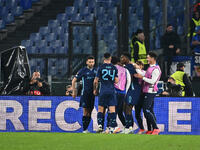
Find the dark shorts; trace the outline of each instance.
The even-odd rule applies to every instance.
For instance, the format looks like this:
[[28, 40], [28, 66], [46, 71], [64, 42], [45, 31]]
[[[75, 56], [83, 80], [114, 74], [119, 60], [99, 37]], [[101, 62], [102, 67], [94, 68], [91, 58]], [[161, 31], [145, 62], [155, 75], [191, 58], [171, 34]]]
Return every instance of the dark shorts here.
[[139, 100], [141, 92], [141, 86], [134, 86], [134, 89], [132, 89], [130, 88], [127, 93], [125, 100], [125, 103], [129, 105], [132, 105], [133, 106], [137, 104]]
[[80, 100], [80, 107], [93, 109], [94, 107], [95, 96], [91, 93], [89, 94], [87, 93], [83, 93], [83, 95], [81, 95]]
[[108, 93], [103, 94], [105, 93], [100, 93], [99, 97], [98, 98], [98, 105], [100, 106], [107, 107], [112, 106], [116, 106], [117, 104], [116, 93], [115, 92], [113, 93], [108, 94]]
[[125, 99], [125, 94], [121, 93], [116, 93], [117, 103], [117, 108], [115, 109], [119, 110], [121, 107], [123, 110], [123, 106]]

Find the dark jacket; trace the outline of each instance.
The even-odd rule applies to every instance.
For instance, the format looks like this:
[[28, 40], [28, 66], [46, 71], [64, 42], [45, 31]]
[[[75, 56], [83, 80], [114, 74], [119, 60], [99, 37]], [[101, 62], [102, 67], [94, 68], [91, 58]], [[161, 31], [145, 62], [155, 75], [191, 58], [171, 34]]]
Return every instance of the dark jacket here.
[[46, 96], [50, 95], [50, 88], [49, 84], [42, 79], [39, 79], [39, 82], [42, 82], [42, 87], [39, 87], [37, 83], [31, 84], [30, 85], [30, 80], [28, 80], [26, 81], [25, 90], [24, 88], [26, 95], [41, 95]]
[[[167, 32], [162, 36], [161, 41], [161, 46], [164, 50], [164, 52], [163, 52], [165, 56], [171, 56], [176, 55], [176, 49], [179, 48], [180, 48], [180, 38], [177, 33], [176, 34], [173, 30], [172, 32], [167, 33], [169, 32]], [[169, 45], [174, 45], [174, 48], [172, 49], [169, 48]]]
[[170, 97], [181, 97], [182, 96], [182, 92], [181, 85], [174, 84], [168, 83], [167, 86], [168, 89], [165, 91], [168, 92]]
[[192, 97], [193, 95], [193, 90], [191, 82], [189, 78], [186, 73], [185, 73], [183, 77], [183, 82], [185, 85], [185, 96], [188, 97]]

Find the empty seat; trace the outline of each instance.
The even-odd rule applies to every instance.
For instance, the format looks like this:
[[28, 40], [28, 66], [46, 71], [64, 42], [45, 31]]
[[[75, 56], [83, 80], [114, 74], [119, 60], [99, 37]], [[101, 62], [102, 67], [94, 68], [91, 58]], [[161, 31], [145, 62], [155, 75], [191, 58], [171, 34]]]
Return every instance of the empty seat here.
[[5, 18], [6, 15], [7, 17], [8, 11], [7, 7], [3, 6], [0, 10], [0, 16], [1, 18]]
[[29, 46], [31, 47], [26, 47], [27, 51], [27, 52], [33, 54], [31, 53], [36, 53], [36, 47], [34, 46]]
[[12, 13], [8, 13], [6, 17], [5, 16], [5, 20], [6, 24], [10, 24], [10, 23], [14, 22], [14, 15]]
[[23, 14], [23, 8], [19, 6], [18, 5], [14, 11], [14, 16], [19, 16]]
[[21, 40], [21, 45], [25, 47], [29, 47], [33, 45], [32, 44], [31, 40], [23, 40], [22, 42]]
[[58, 67], [56, 75], [58, 77], [62, 77], [66, 76], [68, 64], [68, 60], [66, 59], [59, 59], [58, 62]]
[[48, 74], [54, 77], [56, 74], [57, 63], [57, 59], [52, 58], [54, 59], [49, 59], [48, 64]]
[[74, 7], [80, 8], [82, 5], [84, 8], [85, 5], [84, 0], [75, 0], [74, 3]]
[[4, 29], [5, 28], [5, 24], [4, 20], [0, 20], [0, 30]]
[[44, 40], [40, 40], [38, 43], [37, 47], [42, 48], [43, 47], [47, 47], [47, 42]]
[[5, 6], [6, 0], [0, 0], [0, 7], [1, 7]]
[[93, 14], [89, 14], [89, 15], [84, 16], [84, 20], [87, 22], [92, 22], [94, 17], [94, 15]]
[[46, 27], [40, 27], [39, 32], [41, 36], [42, 39], [44, 39], [45, 35], [47, 35], [49, 33], [49, 29], [46, 25]]
[[91, 41], [87, 40], [82, 40], [80, 44], [80, 48], [81, 47], [84, 49], [89, 49], [91, 46]]
[[67, 19], [67, 15], [64, 13], [59, 14], [57, 16], [57, 20], [61, 23]]
[[90, 12], [89, 7], [85, 7], [83, 5], [80, 9], [80, 14], [82, 15], [86, 15], [90, 14]]
[[25, 10], [30, 9], [32, 6], [32, 1], [30, 0], [20, 0], [20, 4], [23, 8]]
[[40, 59], [36, 58], [33, 65], [35, 66], [35, 70], [33, 71], [39, 71], [41, 73], [41, 77], [43, 73], [44, 74], [45, 67], [44, 63], [45, 65], [44, 59]]
[[52, 32], [56, 34], [56, 35], [60, 35], [60, 34], [64, 33], [64, 29], [60, 26], [58, 27], [53, 29]]
[[64, 41], [68, 42], [68, 33], [65, 33], [61, 34], [61, 40]]
[[68, 48], [66, 47], [60, 47], [58, 50], [58, 52], [63, 54], [67, 54], [68, 50]]
[[75, 54], [82, 54], [83, 52], [83, 48], [80, 47], [76, 45], [74, 45], [72, 53], [73, 52]]
[[17, 1], [15, 0], [6, 0], [6, 7], [9, 9], [15, 9], [17, 6]]
[[40, 33], [31, 33], [30, 38], [31, 41], [37, 41], [41, 40], [41, 36]]
[[45, 36], [45, 40], [48, 42], [52, 42], [50, 41], [56, 40], [56, 36], [55, 33], [49, 33]]
[[50, 44], [51, 47], [54, 48], [61, 47], [62, 46], [62, 42], [59, 40], [54, 40], [56, 41], [52, 41]]
[[49, 46], [44, 47], [40, 48], [41, 53], [46, 54], [52, 54], [53, 52], [53, 48]]
[[53, 29], [58, 27], [59, 25], [59, 24], [58, 20], [49, 20], [48, 23], [49, 30], [53, 30]]
[[80, 14], [73, 14], [71, 20], [72, 21], [78, 21], [76, 22], [81, 21], [81, 17]]
[[[95, 8], [96, 2], [97, 1], [88, 1], [88, 7], [91, 8]], [[87, 6], [87, 1], [86, 4]]]
[[71, 7], [66, 7], [65, 12], [67, 15], [71, 15], [75, 13], [76, 13], [74, 7], [73, 6]]

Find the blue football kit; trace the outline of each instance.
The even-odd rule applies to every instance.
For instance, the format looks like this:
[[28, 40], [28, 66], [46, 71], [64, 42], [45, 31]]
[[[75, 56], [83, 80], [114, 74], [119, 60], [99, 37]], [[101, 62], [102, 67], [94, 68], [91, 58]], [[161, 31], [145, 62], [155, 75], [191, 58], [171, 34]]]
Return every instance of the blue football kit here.
[[83, 68], [79, 71], [75, 77], [78, 79], [76, 80], [82, 80], [82, 84], [83, 84], [81, 95], [80, 102], [80, 107], [86, 108], [90, 108], [93, 109], [94, 105], [94, 101], [95, 97], [93, 93], [93, 82], [97, 72], [95, 68], [91, 69], [87, 68], [89, 67], [85, 67]]
[[98, 68], [97, 75], [98, 79], [99, 77], [100, 85], [99, 101], [99, 105], [102, 106], [106, 107], [111, 106], [116, 106], [117, 104], [115, 89], [114, 85], [115, 81], [115, 77], [118, 77], [118, 71], [116, 67], [114, 65], [105, 63]]
[[133, 65], [132, 64], [128, 64], [124, 67], [127, 68], [131, 75], [131, 83], [130, 87], [127, 92], [127, 94], [125, 100], [126, 103], [132, 105], [132, 106], [137, 104], [140, 96], [141, 90], [141, 86], [138, 81], [138, 79], [134, 77], [134, 74], [138, 74], [137, 73]]

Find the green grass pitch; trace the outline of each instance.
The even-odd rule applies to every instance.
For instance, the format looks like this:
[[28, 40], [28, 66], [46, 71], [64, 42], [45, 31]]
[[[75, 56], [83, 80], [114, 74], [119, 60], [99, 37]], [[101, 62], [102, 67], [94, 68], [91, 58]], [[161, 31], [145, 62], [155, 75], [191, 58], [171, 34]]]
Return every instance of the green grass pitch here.
[[71, 133], [29, 133], [17, 133], [10, 132], [8, 133], [0, 133], [0, 150], [200, 150], [200, 136], [190, 135], [141, 135], [131, 134], [127, 135], [123, 134], [93, 134]]

